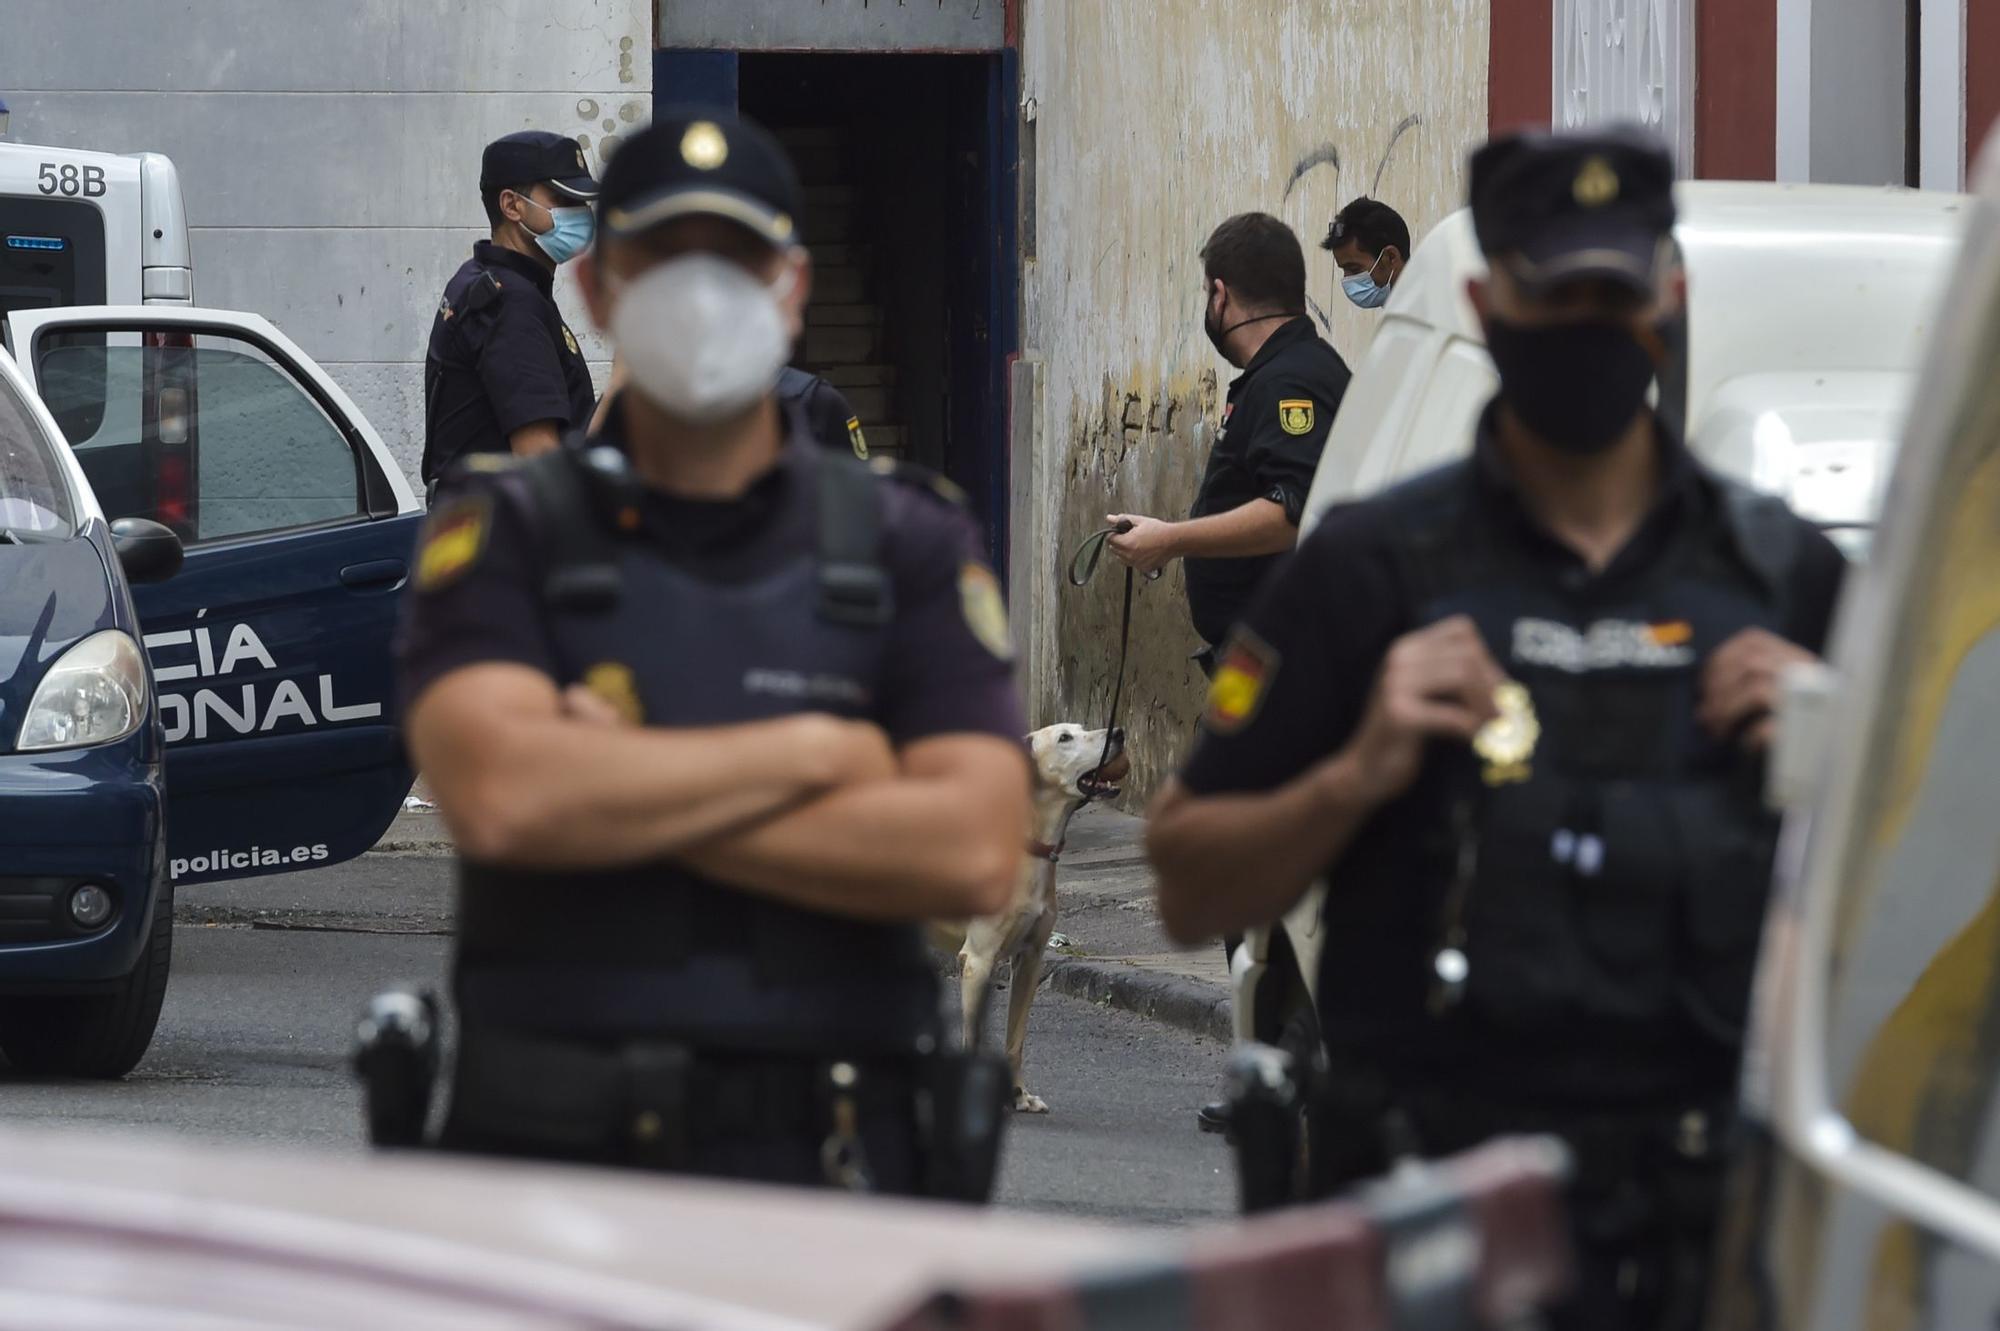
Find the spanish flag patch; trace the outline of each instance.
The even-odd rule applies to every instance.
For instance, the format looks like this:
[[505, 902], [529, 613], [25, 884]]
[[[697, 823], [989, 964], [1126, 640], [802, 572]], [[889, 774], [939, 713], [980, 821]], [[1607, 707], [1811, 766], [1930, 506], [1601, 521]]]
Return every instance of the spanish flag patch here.
[[483, 552], [490, 524], [491, 496], [482, 492], [454, 499], [432, 512], [427, 521], [417, 557], [415, 588], [420, 593], [432, 592], [450, 585], [476, 564]]
[[1211, 681], [1203, 721], [1204, 727], [1216, 735], [1229, 735], [1239, 732], [1255, 718], [1280, 662], [1278, 652], [1249, 629], [1239, 627], [1226, 644]]

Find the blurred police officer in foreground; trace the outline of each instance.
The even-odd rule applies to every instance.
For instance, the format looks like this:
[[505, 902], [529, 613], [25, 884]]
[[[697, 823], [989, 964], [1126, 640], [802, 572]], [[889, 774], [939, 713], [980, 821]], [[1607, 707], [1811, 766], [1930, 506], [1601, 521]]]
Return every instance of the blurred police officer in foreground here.
[[554, 271], [587, 250], [593, 235], [592, 201], [599, 191], [576, 141], [553, 133], [526, 131], [504, 137], [487, 146], [481, 162], [480, 193], [492, 230], [449, 281], [435, 317], [425, 362], [426, 435], [421, 474], [432, 485], [459, 459], [474, 452], [509, 452], [526, 457], [555, 448], [564, 432], [584, 427], [596, 403], [587, 362], [552, 298]]
[[972, 520], [942, 483], [883, 472], [816, 446], [773, 394], [810, 288], [809, 259], [793, 233], [800, 189], [779, 145], [748, 122], [676, 115], [630, 137], [605, 173], [597, 248], [578, 271], [594, 321], [609, 331], [631, 374], [593, 447], [477, 466], [442, 494], [422, 541], [400, 660], [410, 745], [460, 846], [462, 862], [454, 981], [463, 1034], [443, 1144], [461, 1149], [643, 1165], [744, 1178], [902, 1192], [935, 1191], [953, 1084], [938, 1068], [939, 987], [916, 922], [996, 911], [1009, 893], [1027, 814], [1028, 780], [1003, 607]]
[[1560, 1327], [1688, 1327], [1696, 1315], [1777, 823], [1759, 796], [1780, 670], [1822, 649], [1843, 565], [1832, 544], [1781, 504], [1707, 472], [1646, 404], [1666, 324], [1683, 301], [1684, 277], [1671, 263], [1671, 162], [1643, 137], [1507, 137], [1477, 152], [1470, 167], [1474, 224], [1491, 273], [1469, 285], [1501, 383], [1477, 430], [1472, 457], [1325, 516], [1223, 650], [1196, 752], [1154, 807], [1148, 835], [1168, 930], [1187, 941], [1274, 919], [1323, 871], [1329, 884], [1318, 998], [1332, 1068], [1311, 1106], [1314, 1181], [1321, 1191], [1382, 1170], [1396, 1151], [1446, 1154], [1499, 1132], [1555, 1131], [1574, 1148], [1581, 1286]]

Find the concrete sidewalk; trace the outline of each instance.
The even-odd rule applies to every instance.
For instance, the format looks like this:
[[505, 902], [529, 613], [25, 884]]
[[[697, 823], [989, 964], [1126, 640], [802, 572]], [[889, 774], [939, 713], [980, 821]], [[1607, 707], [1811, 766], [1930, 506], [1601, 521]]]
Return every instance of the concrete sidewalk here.
[[[1231, 1040], [1227, 967], [1218, 944], [1190, 951], [1174, 949], [1161, 930], [1142, 847], [1143, 819], [1107, 807], [1091, 805], [1074, 818], [1058, 869], [1058, 932], [1067, 943], [1051, 952], [1044, 980], [1057, 991], [1107, 1005], [1223, 1042]], [[377, 855], [450, 855], [451, 839], [435, 809], [418, 807], [402, 811], [376, 847]], [[420, 783], [414, 794], [421, 800], [427, 795]]]

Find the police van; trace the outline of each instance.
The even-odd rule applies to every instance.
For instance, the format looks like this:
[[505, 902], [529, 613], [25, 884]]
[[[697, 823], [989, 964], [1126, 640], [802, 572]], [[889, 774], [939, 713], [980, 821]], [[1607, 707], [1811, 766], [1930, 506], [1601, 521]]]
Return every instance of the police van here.
[[176, 888], [333, 863], [367, 851], [390, 824], [413, 780], [394, 723], [388, 643], [421, 509], [388, 448], [337, 383], [269, 322], [253, 314], [194, 308], [178, 185], [166, 160], [0, 147], [0, 409], [0, 1050], [16, 1069], [121, 1076], [146, 1051], [165, 989]]
[[155, 153], [124, 155], [0, 143], [0, 313], [93, 304], [192, 305], [193, 275], [182, 191], [178, 173], [170, 159]]

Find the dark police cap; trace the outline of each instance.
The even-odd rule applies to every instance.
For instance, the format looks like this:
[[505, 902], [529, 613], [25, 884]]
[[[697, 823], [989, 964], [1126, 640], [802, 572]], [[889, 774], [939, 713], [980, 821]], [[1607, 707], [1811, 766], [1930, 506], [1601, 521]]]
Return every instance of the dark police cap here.
[[591, 175], [582, 149], [576, 140], [556, 133], [540, 131], [522, 131], [502, 137], [488, 145], [483, 153], [480, 182], [482, 188], [518, 188], [544, 182], [577, 199], [588, 200], [598, 197], [599, 184]]
[[1520, 133], [1496, 139], [1474, 153], [1470, 166], [1470, 192], [1474, 226], [1482, 252], [1489, 256], [1510, 255], [1509, 269], [1531, 288], [1544, 289], [1561, 282], [1587, 278], [1610, 278], [1649, 295], [1656, 287], [1664, 244], [1675, 221], [1672, 161], [1660, 143], [1635, 128], [1579, 135]]
[[708, 214], [737, 222], [778, 247], [794, 245], [801, 186], [784, 148], [762, 128], [738, 116], [706, 108], [668, 111], [646, 128], [624, 140], [606, 168], [599, 208], [599, 232], [613, 236], [630, 236], [682, 217]]

